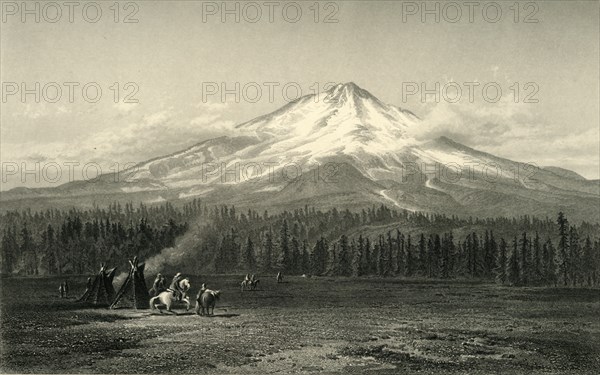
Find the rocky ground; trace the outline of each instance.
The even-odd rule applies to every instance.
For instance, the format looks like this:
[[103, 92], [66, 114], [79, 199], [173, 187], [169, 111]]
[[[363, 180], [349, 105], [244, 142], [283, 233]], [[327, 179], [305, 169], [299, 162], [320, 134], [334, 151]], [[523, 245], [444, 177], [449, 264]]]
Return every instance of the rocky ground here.
[[[272, 277], [261, 280], [260, 290], [241, 293], [238, 288], [241, 277], [192, 277], [193, 293], [203, 281], [223, 292], [213, 317], [201, 317], [183, 310], [176, 316], [145, 310], [111, 310], [81, 306], [72, 299], [59, 299], [56, 294], [59, 279], [2, 279], [0, 369], [4, 373], [232, 373], [326, 373], [453, 374], [595, 374], [600, 373], [600, 294], [598, 290], [580, 289], [513, 288], [471, 282], [364, 279], [287, 278], [285, 283], [277, 284]], [[72, 278], [71, 283], [73, 291], [83, 292], [83, 279]]]

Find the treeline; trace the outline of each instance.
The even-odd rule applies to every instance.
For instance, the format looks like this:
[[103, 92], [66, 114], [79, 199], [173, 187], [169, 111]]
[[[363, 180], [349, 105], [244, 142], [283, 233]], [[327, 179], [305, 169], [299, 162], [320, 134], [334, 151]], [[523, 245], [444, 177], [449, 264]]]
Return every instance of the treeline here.
[[[325, 241], [334, 241], [344, 234], [350, 234], [366, 228], [377, 228], [391, 226], [408, 231], [418, 228], [426, 228], [431, 233], [442, 233], [446, 231], [462, 232], [466, 228], [496, 228], [499, 232], [514, 233], [517, 228], [544, 233], [553, 232], [555, 225], [552, 220], [525, 216], [518, 218], [466, 218], [391, 209], [384, 205], [380, 205], [354, 212], [347, 209], [341, 211], [334, 208], [326, 211], [306, 206], [302, 209], [286, 211], [271, 215], [266, 211], [260, 212], [253, 210], [239, 212], [235, 207], [223, 206], [214, 207], [203, 214], [207, 220], [202, 221], [206, 224], [197, 230], [198, 240], [191, 252], [197, 257], [188, 260], [193, 270], [204, 270], [221, 273], [236, 272], [253, 266], [257, 261], [261, 270], [272, 271], [278, 267], [278, 256], [296, 259], [293, 255], [287, 255], [289, 247], [291, 254], [301, 254], [304, 247], [310, 249], [321, 237]], [[598, 225], [583, 224], [588, 232], [599, 231]], [[288, 240], [281, 239], [279, 233], [283, 229], [284, 222]], [[252, 250], [242, 249], [243, 244]], [[207, 264], [211, 264], [213, 268], [207, 269]]]
[[[466, 218], [441, 214], [414, 212], [391, 209], [385, 205], [375, 206], [357, 211], [331, 209], [326, 211], [321, 211], [314, 207], [307, 207], [270, 215], [268, 211], [260, 212], [254, 210], [240, 211], [233, 207], [223, 205], [205, 209], [204, 216], [210, 219], [211, 231], [225, 232], [233, 228], [242, 232], [247, 231], [256, 234], [260, 232], [265, 233], [271, 228], [280, 228], [286, 219], [290, 230], [299, 239], [307, 239], [313, 241], [321, 236], [330, 237], [338, 237], [352, 229], [362, 226], [394, 224], [402, 227], [427, 228], [431, 232], [439, 232], [455, 230], [462, 228], [491, 228], [500, 233], [513, 233], [517, 230], [547, 234], [554, 233], [556, 224], [552, 218], [539, 218], [527, 215], [516, 218], [497, 217], [493, 218]], [[579, 225], [580, 230], [587, 234], [599, 233], [600, 225], [584, 222]]]
[[517, 218], [465, 218], [392, 209], [383, 205], [357, 211], [331, 209], [323, 212], [312, 206], [272, 214], [251, 210], [241, 212], [230, 206], [208, 206], [196, 199], [178, 207], [168, 203], [152, 206], [114, 203], [105, 208], [95, 207], [85, 210], [8, 211], [1, 216], [0, 271], [4, 273], [35, 275], [95, 272], [101, 262], [116, 266], [134, 255], [145, 260], [166, 248], [176, 246], [176, 240], [193, 226], [192, 236], [181, 242], [187, 255], [181, 267], [186, 266], [191, 272], [244, 273], [270, 273], [280, 270], [287, 274], [346, 276], [374, 275], [384, 277], [464, 278], [485, 279], [512, 285], [598, 285], [600, 264], [599, 224], [582, 223], [572, 226], [561, 212], [556, 219], [525, 216]]
[[123, 260], [137, 255], [145, 259], [160, 252], [163, 248], [173, 246], [176, 238], [186, 232], [189, 220], [201, 213], [199, 201], [194, 201], [177, 210], [169, 203], [151, 207], [142, 204], [134, 208], [132, 204], [127, 203], [123, 207], [118, 203], [114, 203], [103, 209], [96, 207], [90, 210], [61, 210], [55, 209], [32, 213], [31, 210], [19, 211], [10, 211], [2, 215], [2, 239], [0, 245], [0, 271], [4, 274], [36, 275], [41, 274], [79, 274], [97, 271], [100, 263], [121, 264]]
[[[484, 230], [482, 235], [472, 231], [459, 239], [454, 238], [453, 232], [406, 234], [399, 228], [374, 236], [348, 237], [345, 233], [331, 241], [324, 234], [312, 243], [305, 234], [316, 228], [327, 229], [322, 220], [316, 225], [310, 221], [302, 221], [298, 213], [290, 214], [282, 213], [267, 228], [247, 231], [234, 228], [224, 231], [219, 238], [215, 235], [210, 246], [205, 242], [205, 254], [213, 259], [213, 270], [218, 273], [241, 271], [270, 273], [276, 271], [292, 274], [343, 276], [375, 275], [384, 277], [465, 278], [496, 280], [500, 283], [514, 285], [581, 285], [594, 286], [600, 284], [600, 241], [590, 237], [580, 238], [579, 232], [581, 228], [570, 226], [564, 215], [560, 212], [557, 222], [547, 221], [528, 221], [529, 225], [515, 225], [511, 232], [520, 234], [506, 240], [502, 237], [497, 237], [493, 230]], [[327, 212], [320, 218], [333, 220], [332, 225], [353, 221], [340, 219], [339, 213]], [[530, 234], [524, 228], [547, 229], [543, 241], [538, 230]], [[215, 229], [226, 221], [238, 221], [231, 215], [229, 220], [224, 220], [211, 229], [211, 233], [218, 233]], [[356, 222], [365, 224], [360, 217], [356, 217]], [[220, 218], [228, 209], [222, 207]], [[587, 231], [589, 225], [584, 223], [582, 227]], [[210, 252], [209, 247], [216, 248], [216, 252]], [[375, 209], [373, 217], [378, 217]], [[253, 218], [251, 211], [247, 217]]]

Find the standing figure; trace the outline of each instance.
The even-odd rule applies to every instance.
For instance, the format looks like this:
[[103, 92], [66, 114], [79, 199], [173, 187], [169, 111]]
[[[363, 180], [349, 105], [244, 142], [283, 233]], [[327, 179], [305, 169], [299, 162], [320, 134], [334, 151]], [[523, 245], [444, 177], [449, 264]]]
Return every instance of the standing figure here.
[[64, 292], [65, 298], [68, 298], [69, 288], [68, 282], [65, 278], [64, 287]]
[[200, 290], [197, 295], [197, 300], [199, 300], [201, 295], [208, 289], [206, 283], [203, 283]]
[[64, 283], [61, 283], [59, 287], [59, 292], [60, 298], [64, 298], [65, 291], [64, 287]]
[[152, 287], [150, 291], [151, 296], [156, 296], [165, 290], [164, 282], [165, 280], [163, 275], [159, 273], [158, 273], [155, 279]]
[[277, 283], [279, 283], [283, 282], [283, 277], [281, 272], [278, 272], [277, 277]]
[[165, 275], [157, 274], [160, 275], [160, 280], [159, 280], [157, 293], [160, 293], [166, 290], [166, 288], [165, 284], [166, 280], [164, 276]]

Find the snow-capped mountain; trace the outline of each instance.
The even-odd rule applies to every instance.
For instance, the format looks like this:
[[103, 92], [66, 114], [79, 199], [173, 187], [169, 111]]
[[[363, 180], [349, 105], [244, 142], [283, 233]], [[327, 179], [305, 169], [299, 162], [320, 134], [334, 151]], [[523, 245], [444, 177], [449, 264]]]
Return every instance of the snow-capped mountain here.
[[2, 195], [3, 204], [33, 199], [50, 204], [65, 201], [89, 202], [107, 200], [145, 201], [149, 203], [170, 200], [200, 198], [208, 202], [287, 209], [309, 205], [321, 207], [363, 207], [381, 203], [403, 209], [477, 216], [555, 215], [558, 210], [564, 210], [570, 217], [599, 222], [600, 190], [598, 181], [588, 181], [571, 172], [558, 168], [537, 168], [475, 150], [444, 137], [421, 142], [413, 136], [422, 124], [421, 120], [411, 112], [382, 102], [365, 90], [352, 83], [338, 85], [322, 93], [302, 97], [273, 112], [237, 126], [235, 134], [205, 141], [180, 152], [150, 160], [114, 176], [104, 176], [98, 183], [74, 182], [52, 189], [36, 189], [32, 191], [11, 191]]

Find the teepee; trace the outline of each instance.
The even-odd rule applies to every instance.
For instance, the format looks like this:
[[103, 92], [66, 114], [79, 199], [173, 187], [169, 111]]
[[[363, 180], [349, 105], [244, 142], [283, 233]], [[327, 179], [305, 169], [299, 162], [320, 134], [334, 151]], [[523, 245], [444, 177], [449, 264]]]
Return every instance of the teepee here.
[[115, 290], [112, 284], [114, 276], [115, 276], [116, 268], [106, 270], [105, 265], [101, 263], [101, 268], [94, 280], [90, 288], [86, 289], [85, 293], [76, 301], [81, 302], [89, 302], [95, 305], [101, 305], [108, 306], [113, 300], [115, 296]]
[[130, 265], [130, 269], [129, 274], [117, 293], [110, 307], [111, 309], [125, 307], [132, 307], [136, 309], [145, 309], [149, 308], [149, 299], [150, 299], [144, 276], [145, 263], [138, 264], [138, 260], [136, 256], [134, 259], [129, 261]]

